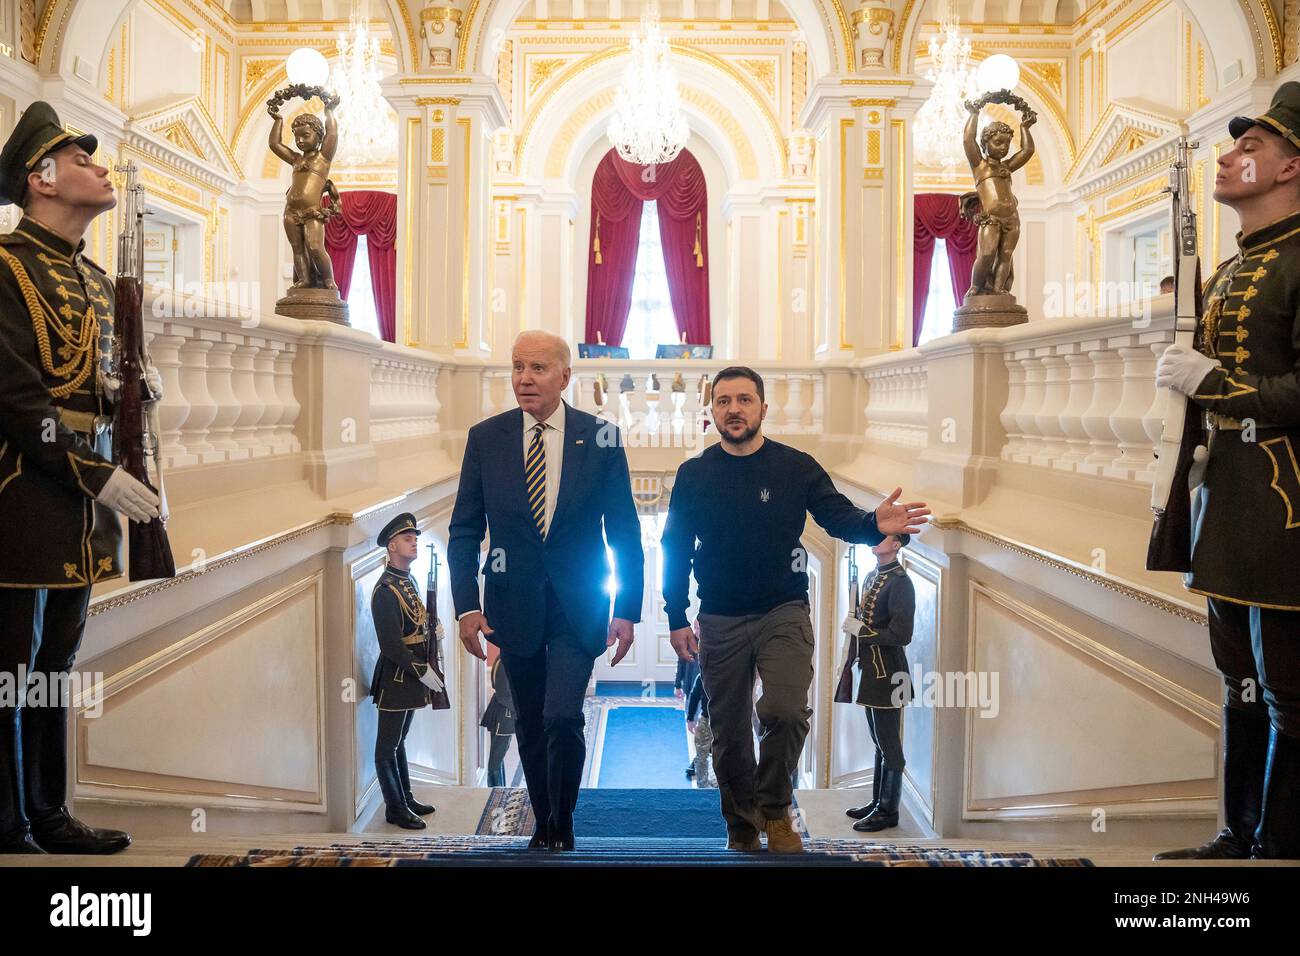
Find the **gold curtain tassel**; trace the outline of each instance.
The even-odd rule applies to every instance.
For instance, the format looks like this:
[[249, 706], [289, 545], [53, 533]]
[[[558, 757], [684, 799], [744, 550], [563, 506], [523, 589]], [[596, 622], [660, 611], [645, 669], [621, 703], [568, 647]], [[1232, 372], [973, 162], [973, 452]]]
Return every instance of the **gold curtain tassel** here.
[[695, 242], [693, 251], [696, 261], [697, 268], [703, 268], [703, 258], [701, 242], [701, 215], [697, 211], [696, 222]]
[[599, 231], [600, 225], [600, 215], [598, 211], [596, 222], [596, 231], [593, 245], [594, 259], [595, 265], [602, 265], [602, 260]]

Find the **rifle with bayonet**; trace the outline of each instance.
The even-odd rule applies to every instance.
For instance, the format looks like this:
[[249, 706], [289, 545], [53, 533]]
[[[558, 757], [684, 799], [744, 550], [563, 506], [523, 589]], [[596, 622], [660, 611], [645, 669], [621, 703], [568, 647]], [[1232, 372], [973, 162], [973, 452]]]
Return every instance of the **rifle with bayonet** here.
[[[1178, 391], [1160, 388], [1158, 397], [1164, 404], [1162, 436], [1156, 448], [1157, 464], [1150, 502], [1154, 516], [1146, 564], [1148, 570], [1190, 572], [1192, 527], [1191, 494], [1188, 484], [1197, 446], [1205, 443], [1202, 409]], [[1166, 191], [1172, 198], [1172, 228], [1176, 243], [1174, 261], [1174, 343], [1190, 349], [1197, 348], [1202, 310], [1200, 265], [1197, 253], [1197, 214], [1191, 202], [1188, 174], [1191, 153], [1197, 145], [1180, 136]]]
[[[145, 370], [150, 366], [143, 326], [144, 187], [137, 182], [137, 169], [133, 161], [114, 167], [123, 178], [124, 222], [118, 245], [118, 272], [115, 282], [114, 334], [111, 374], [121, 382], [113, 417], [112, 432], [114, 461], [132, 477], [148, 486], [160, 499], [160, 516], [146, 523], [128, 522], [128, 575], [130, 581], [175, 577], [176, 569], [165, 526], [169, 514], [163, 487], [162, 457], [159, 440], [158, 399], [149, 388]], [[154, 477], [150, 475], [149, 462], [154, 463]]]

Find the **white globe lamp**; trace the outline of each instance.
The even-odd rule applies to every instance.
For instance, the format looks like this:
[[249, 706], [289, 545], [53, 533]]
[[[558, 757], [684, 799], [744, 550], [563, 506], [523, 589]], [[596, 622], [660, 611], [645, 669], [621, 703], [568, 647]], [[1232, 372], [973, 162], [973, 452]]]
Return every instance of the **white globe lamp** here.
[[329, 66], [324, 56], [317, 50], [310, 48], [299, 48], [289, 55], [286, 62], [286, 72], [291, 83], [318, 87], [324, 85], [329, 75]]
[[1001, 90], [1013, 91], [1019, 81], [1020, 69], [1014, 58], [1005, 54], [994, 54], [983, 61], [978, 68], [976, 78], [977, 86], [982, 94]]

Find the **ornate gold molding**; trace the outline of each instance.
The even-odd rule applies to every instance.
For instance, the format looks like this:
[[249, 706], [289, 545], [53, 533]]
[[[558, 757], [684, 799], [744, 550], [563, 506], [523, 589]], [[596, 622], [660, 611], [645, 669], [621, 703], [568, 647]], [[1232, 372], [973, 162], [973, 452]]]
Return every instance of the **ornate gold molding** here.
[[119, 595], [114, 595], [100, 601], [92, 601], [88, 611], [88, 618], [114, 610], [217, 571], [334, 524], [347, 524], [352, 522], [340, 520], [340, 515], [334, 514], [267, 539], [250, 547], [230, 553], [225, 556], [206, 563], [199, 569], [189, 569], [177, 573], [176, 577], [157, 580]]
[[1106, 576], [1063, 559], [1042, 550], [975, 527], [958, 517], [932, 520], [934, 527], [947, 531], [954, 530], [962, 532], [1093, 584], [1102, 588], [1191, 623], [1208, 626], [1208, 620], [1206, 616], [1153, 593]]
[[[675, 39], [669, 44], [673, 52], [716, 68], [734, 80], [750, 99], [769, 128], [780, 166], [780, 175], [784, 175], [788, 167], [788, 144], [770, 105], [749, 79], [733, 65], [715, 54], [681, 45]], [[538, 98], [536, 103], [530, 107], [516, 144], [515, 168], [519, 169], [535, 125], [553, 97], [574, 79], [603, 62], [626, 54], [628, 50], [626, 44], [608, 47], [570, 64]]]

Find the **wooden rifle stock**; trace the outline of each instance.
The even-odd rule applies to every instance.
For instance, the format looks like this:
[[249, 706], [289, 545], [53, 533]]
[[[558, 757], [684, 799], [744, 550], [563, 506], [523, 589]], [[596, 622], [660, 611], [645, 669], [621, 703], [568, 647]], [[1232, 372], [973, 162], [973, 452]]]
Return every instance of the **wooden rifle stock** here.
[[430, 568], [426, 583], [426, 604], [428, 633], [429, 664], [443, 685], [442, 691], [430, 691], [431, 705], [434, 710], [448, 710], [451, 706], [441, 659], [441, 649], [438, 631], [437, 596], [437, 570], [438, 560], [435, 546], [430, 544], [431, 560]]
[[[1204, 443], [1202, 409], [1183, 394], [1166, 389], [1166, 414], [1157, 448], [1157, 465], [1152, 491], [1152, 507], [1155, 518], [1149, 542], [1146, 566], [1149, 570], [1180, 572], [1191, 571], [1192, 525], [1190, 477], [1196, 447]], [[1200, 345], [1202, 302], [1200, 264], [1197, 255], [1197, 216], [1190, 204], [1188, 174], [1191, 152], [1198, 145], [1181, 136], [1166, 191], [1172, 194], [1172, 227], [1175, 240], [1174, 275], [1174, 344], [1193, 350]]]
[[[115, 282], [114, 332], [118, 374], [121, 384], [113, 418], [112, 432], [114, 461], [130, 475], [161, 496], [161, 472], [156, 488], [149, 475], [148, 461], [155, 450], [157, 436], [151, 433], [148, 404], [154, 400], [145, 380], [146, 363], [142, 309], [143, 189], [134, 182], [135, 167], [131, 163], [125, 170], [127, 177], [126, 194], [128, 202], [124, 230], [119, 242], [119, 270]], [[128, 578], [133, 581], [175, 577], [176, 569], [163, 518], [159, 517], [146, 523], [128, 522]]]
[[[1158, 571], [1187, 572], [1191, 570], [1192, 523], [1189, 481], [1196, 447], [1205, 443], [1202, 410], [1195, 402], [1184, 399], [1183, 408], [1184, 421], [1170, 493], [1164, 510], [1156, 512], [1149, 543], [1146, 564], [1148, 570]], [[1196, 287], [1200, 288], [1199, 262], [1196, 277]], [[1196, 314], [1199, 320], [1201, 310], [1198, 295]]]

